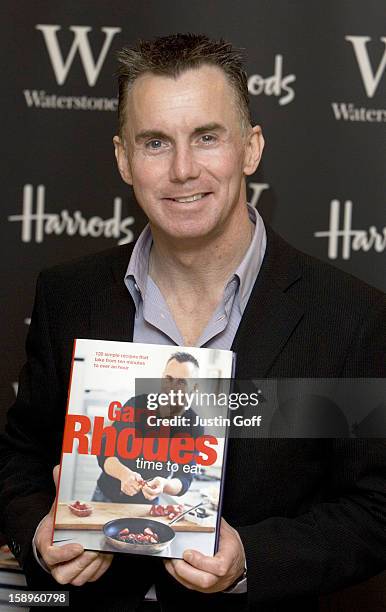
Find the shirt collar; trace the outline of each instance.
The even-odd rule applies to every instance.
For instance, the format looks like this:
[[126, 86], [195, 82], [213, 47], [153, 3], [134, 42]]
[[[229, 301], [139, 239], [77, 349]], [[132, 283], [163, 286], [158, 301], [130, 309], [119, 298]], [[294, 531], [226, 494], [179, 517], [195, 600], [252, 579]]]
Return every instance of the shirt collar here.
[[126, 286], [132, 296], [137, 308], [139, 299], [143, 298], [145, 294], [148, 274], [149, 255], [152, 243], [152, 236], [149, 223], [147, 224], [141, 233], [133, 249], [126, 272], [124, 280]]
[[255, 208], [248, 204], [248, 211], [250, 220], [254, 223], [255, 227], [252, 239], [248, 249], [239, 265], [228, 282], [228, 285], [235, 277], [239, 279], [239, 306], [242, 313], [245, 308], [256, 279], [261, 267], [266, 247], [266, 232], [262, 218]]

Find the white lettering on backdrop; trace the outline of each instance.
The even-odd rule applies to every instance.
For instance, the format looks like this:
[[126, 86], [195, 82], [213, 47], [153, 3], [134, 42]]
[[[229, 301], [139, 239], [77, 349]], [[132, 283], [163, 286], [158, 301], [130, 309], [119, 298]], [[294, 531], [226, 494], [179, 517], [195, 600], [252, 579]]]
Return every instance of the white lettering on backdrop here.
[[122, 218], [122, 198], [115, 196], [113, 204], [113, 216], [104, 220], [99, 216], [93, 216], [88, 219], [84, 217], [82, 212], [77, 210], [71, 214], [66, 208], [59, 213], [45, 213], [45, 185], [38, 185], [36, 191], [36, 208], [34, 213], [33, 201], [34, 197], [34, 185], [26, 184], [23, 189], [23, 198], [22, 213], [18, 215], [11, 215], [7, 218], [11, 222], [21, 222], [21, 242], [33, 242], [42, 243], [45, 235], [64, 235], [73, 236], [77, 234], [83, 237], [90, 237], [94, 238], [101, 237], [118, 239], [118, 245], [126, 244], [133, 241], [134, 235], [130, 228], [135, 220], [133, 216]]
[[356, 230], [352, 229], [352, 201], [346, 200], [344, 204], [343, 219], [343, 225], [340, 230], [340, 208], [341, 204], [339, 200], [332, 200], [330, 206], [329, 230], [315, 232], [314, 236], [318, 238], [328, 238], [328, 255], [329, 259], [337, 259], [339, 252], [339, 241], [342, 240], [342, 259], [346, 260], [350, 259], [351, 251], [362, 251], [366, 252], [372, 249], [379, 254], [386, 249], [386, 227], [379, 231], [375, 226], [370, 226], [368, 230]]

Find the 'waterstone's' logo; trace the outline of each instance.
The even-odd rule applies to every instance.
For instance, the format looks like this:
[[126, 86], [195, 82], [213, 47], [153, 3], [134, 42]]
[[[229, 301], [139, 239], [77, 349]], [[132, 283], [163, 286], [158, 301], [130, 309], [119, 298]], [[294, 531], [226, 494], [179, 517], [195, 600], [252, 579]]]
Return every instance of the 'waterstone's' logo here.
[[345, 260], [349, 260], [352, 252], [362, 251], [367, 252], [373, 250], [378, 253], [382, 253], [386, 248], [386, 226], [379, 232], [375, 226], [370, 226], [368, 230], [352, 229], [352, 201], [347, 199], [344, 203], [343, 212], [343, 222], [340, 226], [340, 212], [341, 204], [339, 200], [331, 200], [330, 207], [329, 229], [326, 231], [318, 231], [313, 234], [318, 238], [328, 238], [328, 257], [333, 260], [339, 258], [339, 251], [341, 246], [341, 257]]
[[31, 242], [42, 243], [46, 235], [66, 235], [71, 237], [77, 235], [84, 237], [98, 238], [100, 237], [116, 239], [119, 246], [133, 241], [134, 235], [130, 228], [136, 220], [132, 216], [122, 218], [122, 201], [121, 197], [115, 197], [113, 203], [113, 215], [106, 219], [96, 216], [85, 218], [82, 212], [77, 210], [71, 214], [66, 208], [59, 213], [49, 213], [45, 211], [45, 185], [38, 185], [36, 189], [36, 206], [34, 211], [34, 187], [27, 183], [23, 189], [23, 196], [22, 213], [8, 216], [8, 221], [21, 223], [21, 240], [26, 243]]
[[259, 95], [264, 94], [268, 96], [274, 96], [278, 98], [279, 105], [283, 106], [289, 104], [295, 98], [295, 90], [289, 85], [296, 80], [296, 76], [293, 74], [283, 75], [283, 56], [278, 54], [275, 58], [274, 67], [274, 74], [265, 78], [259, 74], [253, 74], [248, 79], [248, 90], [251, 95]]
[[[346, 36], [345, 40], [352, 46], [353, 56], [356, 60], [366, 96], [371, 99], [375, 96], [379, 88], [386, 69], [386, 37], [381, 37], [380, 40], [384, 47], [382, 56], [377, 66], [375, 61], [371, 61], [370, 54], [370, 48], [372, 40], [369, 36]], [[386, 109], [373, 108], [369, 108], [362, 106], [357, 106], [352, 102], [332, 102], [332, 108], [335, 119], [339, 120], [357, 122], [375, 122], [377, 123], [386, 121]]]
[[[122, 29], [117, 27], [102, 27], [101, 32], [105, 37], [98, 53], [94, 56], [90, 45], [89, 34], [93, 29], [89, 26], [70, 26], [69, 29], [72, 34], [72, 43], [66, 57], [60, 46], [57, 33], [62, 27], [58, 25], [38, 24], [35, 28], [41, 32], [50, 61], [55, 79], [59, 87], [65, 85], [68, 76], [76, 57], [80, 59], [88, 86], [93, 88], [97, 82], [108, 52], [114, 38]], [[23, 91], [27, 107], [58, 110], [102, 110], [115, 111], [117, 107], [117, 98], [91, 97], [87, 95], [62, 95], [54, 92], [48, 93], [44, 90], [28, 89]]]

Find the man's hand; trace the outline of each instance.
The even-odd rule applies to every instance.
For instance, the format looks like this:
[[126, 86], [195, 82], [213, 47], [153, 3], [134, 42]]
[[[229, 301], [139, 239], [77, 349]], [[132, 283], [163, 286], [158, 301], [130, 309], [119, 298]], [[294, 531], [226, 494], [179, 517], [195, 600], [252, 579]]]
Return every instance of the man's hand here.
[[142, 489], [142, 492], [145, 498], [149, 500], [153, 500], [164, 491], [165, 486], [168, 482], [166, 478], [162, 477], [156, 477], [151, 480], [145, 483]]
[[138, 473], [133, 471], [128, 468], [124, 468], [120, 477], [121, 487], [121, 491], [127, 495], [132, 496], [136, 494], [141, 490], [143, 485], [143, 481], [142, 476]]
[[187, 588], [206, 593], [212, 593], [224, 591], [232, 585], [243, 573], [245, 566], [245, 555], [243, 545], [238, 533], [222, 517], [221, 522], [219, 549], [214, 557], [206, 556], [195, 550], [185, 550], [183, 556], [184, 560], [169, 559], [164, 561], [166, 569], [177, 581]]
[[[54, 502], [49, 513], [42, 521], [36, 533], [35, 540], [36, 546], [44, 561], [50, 570], [53, 577], [59, 584], [71, 584], [76, 586], [80, 586], [87, 582], [93, 582], [99, 579], [103, 575], [110, 565], [113, 558], [113, 554], [87, 551], [79, 544], [68, 544], [61, 546], [50, 545], [53, 531], [55, 502]], [[56, 489], [58, 482], [59, 466], [55, 466], [53, 473]]]

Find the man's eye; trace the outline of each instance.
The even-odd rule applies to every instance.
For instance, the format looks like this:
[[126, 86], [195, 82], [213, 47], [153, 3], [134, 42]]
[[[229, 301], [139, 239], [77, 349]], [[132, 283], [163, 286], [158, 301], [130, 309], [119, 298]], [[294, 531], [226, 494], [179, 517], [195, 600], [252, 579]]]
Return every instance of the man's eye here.
[[157, 139], [154, 139], [146, 143], [146, 147], [150, 149], [155, 150], [160, 149], [162, 146], [162, 141]]
[[206, 144], [211, 144], [215, 142], [216, 141], [216, 137], [214, 135], [208, 134], [204, 134], [201, 138], [202, 142], [203, 142]]

